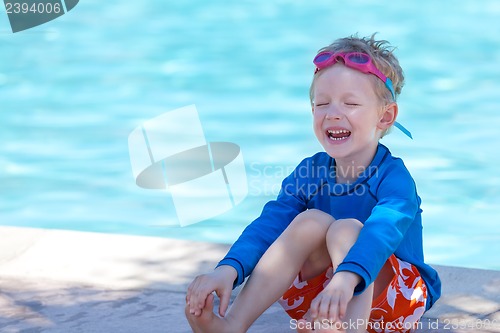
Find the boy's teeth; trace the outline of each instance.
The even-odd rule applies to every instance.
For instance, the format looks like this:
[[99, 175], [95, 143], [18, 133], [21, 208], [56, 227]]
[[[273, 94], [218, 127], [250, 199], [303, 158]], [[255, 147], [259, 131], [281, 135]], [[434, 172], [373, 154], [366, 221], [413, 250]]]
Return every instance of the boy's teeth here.
[[328, 130], [328, 133], [331, 134], [336, 134], [349, 133], [349, 131], [345, 130]]
[[331, 130], [331, 129], [327, 131], [328, 133], [329, 138], [332, 140], [342, 140], [350, 136], [350, 131], [344, 129], [338, 130]]

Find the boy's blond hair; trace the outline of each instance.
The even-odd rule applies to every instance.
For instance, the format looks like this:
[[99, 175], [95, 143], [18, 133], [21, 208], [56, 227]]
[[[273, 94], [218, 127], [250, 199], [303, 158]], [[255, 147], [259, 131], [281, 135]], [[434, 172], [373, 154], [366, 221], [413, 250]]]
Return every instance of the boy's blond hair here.
[[[398, 60], [393, 53], [395, 48], [391, 46], [387, 40], [375, 40], [376, 33], [368, 37], [361, 38], [356, 35], [338, 39], [331, 44], [319, 50], [318, 54], [325, 51], [329, 51], [335, 53], [361, 52], [369, 55], [374, 65], [386, 76], [392, 80], [396, 99], [401, 92], [404, 82], [404, 74]], [[372, 74], [375, 87], [375, 91], [385, 106], [394, 101], [390, 92], [382, 81]], [[311, 105], [314, 106], [314, 84], [316, 79], [323, 71], [319, 71], [314, 75], [309, 92]], [[384, 131], [383, 136], [388, 131]]]

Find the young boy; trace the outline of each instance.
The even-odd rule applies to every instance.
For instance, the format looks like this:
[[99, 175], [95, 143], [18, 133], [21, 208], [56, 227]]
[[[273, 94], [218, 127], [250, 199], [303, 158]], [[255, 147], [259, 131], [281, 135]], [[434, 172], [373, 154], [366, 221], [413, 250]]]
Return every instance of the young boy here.
[[[291, 317], [290, 326], [300, 332], [341, 332], [406, 332], [416, 328], [420, 318], [440, 296], [440, 281], [436, 271], [424, 263], [420, 201], [413, 179], [400, 159], [394, 157], [379, 141], [393, 125], [407, 131], [395, 121], [399, 112], [395, 97], [400, 94], [404, 81], [403, 72], [386, 41], [376, 41], [374, 35], [369, 38], [348, 37], [340, 39], [320, 50], [314, 61], [316, 68], [310, 90], [314, 133], [326, 151], [304, 159], [284, 181], [277, 199], [266, 204], [260, 217], [248, 226], [213, 272], [196, 277], [189, 287], [186, 298], [186, 316], [194, 332], [234, 333], [245, 332], [268, 307], [278, 300]], [[242, 283], [251, 274], [249, 279], [226, 314], [232, 288]], [[213, 313], [213, 291], [220, 297], [219, 317]]]

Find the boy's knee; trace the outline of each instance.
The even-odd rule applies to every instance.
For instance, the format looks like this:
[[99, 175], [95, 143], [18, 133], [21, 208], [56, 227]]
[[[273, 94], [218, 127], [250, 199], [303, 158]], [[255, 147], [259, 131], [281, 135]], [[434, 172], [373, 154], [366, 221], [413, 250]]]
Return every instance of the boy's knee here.
[[297, 215], [297, 219], [304, 221], [304, 220], [308, 222], [309, 223], [314, 223], [320, 225], [320, 226], [328, 228], [335, 220], [331, 215], [317, 209], [309, 209]]
[[360, 221], [356, 219], [351, 218], [349, 219], [340, 219], [335, 221], [335, 223], [331, 224], [328, 229], [327, 237], [331, 240], [333, 238], [339, 240], [352, 240], [354, 237], [354, 241], [355, 241], [360, 232], [363, 227], [363, 225]]
[[301, 213], [292, 221], [291, 226], [292, 228], [301, 229], [317, 233], [318, 232], [322, 232], [325, 234], [330, 226], [335, 220], [332, 216], [322, 211], [315, 209], [310, 209]]

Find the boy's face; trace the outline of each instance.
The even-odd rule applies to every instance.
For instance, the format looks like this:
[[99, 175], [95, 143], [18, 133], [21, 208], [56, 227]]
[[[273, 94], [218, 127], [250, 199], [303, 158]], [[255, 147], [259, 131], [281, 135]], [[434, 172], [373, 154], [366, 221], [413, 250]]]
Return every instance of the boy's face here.
[[366, 161], [370, 162], [375, 150], [382, 131], [386, 128], [382, 114], [383, 106], [376, 94], [374, 82], [377, 78], [372, 75], [365, 74], [353, 69], [346, 67], [340, 62], [330, 67], [322, 70], [316, 79], [314, 85], [314, 104], [313, 108], [314, 130], [316, 136], [328, 154], [339, 161], [344, 159], [348, 163]]

